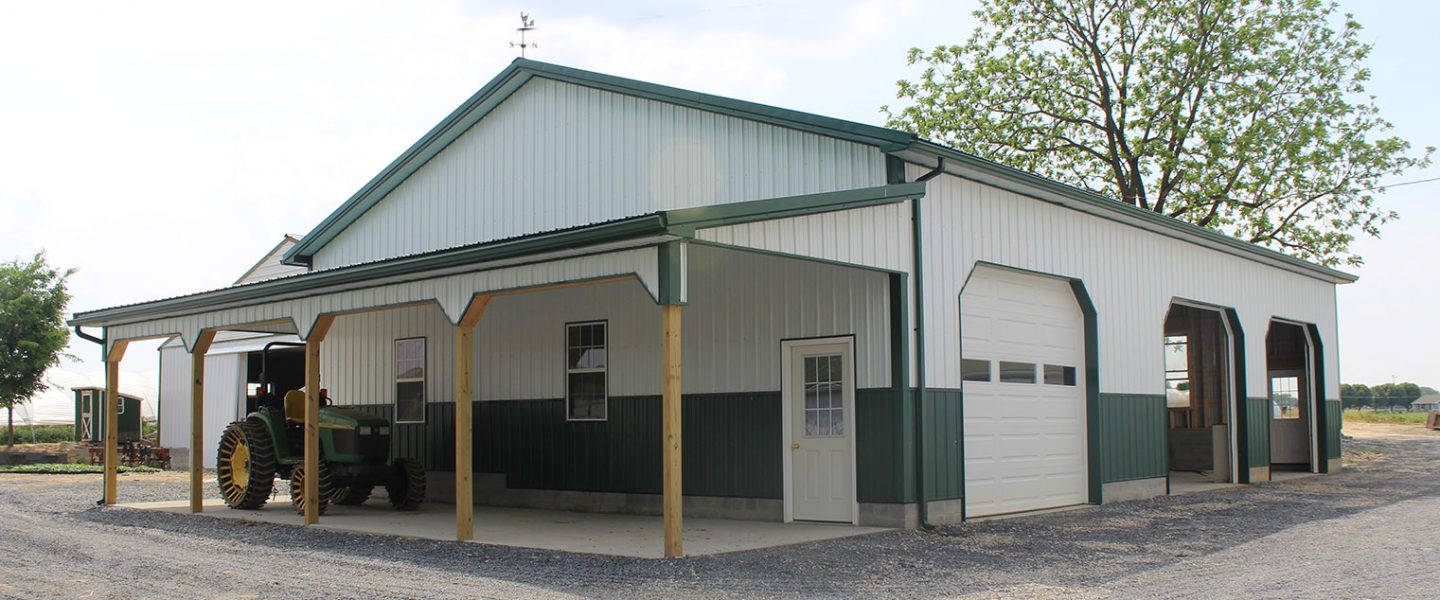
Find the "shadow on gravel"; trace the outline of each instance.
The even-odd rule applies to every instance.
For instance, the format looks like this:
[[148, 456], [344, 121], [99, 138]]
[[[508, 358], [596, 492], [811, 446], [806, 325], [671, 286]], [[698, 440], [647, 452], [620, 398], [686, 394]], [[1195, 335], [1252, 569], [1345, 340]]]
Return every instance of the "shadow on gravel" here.
[[1340, 517], [1440, 491], [1440, 441], [1346, 440], [1346, 448], [1364, 458], [1338, 474], [1204, 493], [1113, 504], [1067, 512], [941, 528], [933, 532], [900, 531], [768, 549], [667, 561], [578, 554], [339, 532], [131, 510], [94, 509], [72, 514], [76, 519], [113, 526], [138, 527], [280, 550], [334, 553], [339, 556], [370, 558], [596, 596], [655, 594], [854, 596], [858, 594], [917, 595], [972, 593], [1024, 584], [1064, 586], [1091, 585], [1233, 547], [1300, 524]]

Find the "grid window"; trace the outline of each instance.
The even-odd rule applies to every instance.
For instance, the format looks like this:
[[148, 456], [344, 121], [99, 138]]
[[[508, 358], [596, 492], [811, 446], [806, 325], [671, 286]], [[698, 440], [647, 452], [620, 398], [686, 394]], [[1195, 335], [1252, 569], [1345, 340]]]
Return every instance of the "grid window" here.
[[409, 338], [395, 340], [395, 422], [423, 422], [425, 415], [426, 342], [425, 338]]
[[828, 437], [844, 435], [844, 394], [843, 363], [841, 354], [827, 356], [809, 356], [804, 358], [805, 372], [805, 437]]
[[607, 372], [608, 366], [607, 323], [603, 322], [566, 324], [566, 380], [567, 418], [571, 420], [603, 420], [607, 418]]
[[1270, 381], [1272, 407], [1272, 417], [1276, 419], [1300, 419], [1302, 406], [1300, 400], [1300, 379], [1295, 376], [1271, 376]]

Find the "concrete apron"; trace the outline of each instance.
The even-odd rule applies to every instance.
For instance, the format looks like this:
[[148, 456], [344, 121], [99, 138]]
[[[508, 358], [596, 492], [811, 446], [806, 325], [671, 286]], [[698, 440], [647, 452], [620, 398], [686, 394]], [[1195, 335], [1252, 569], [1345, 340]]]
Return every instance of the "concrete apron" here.
[[[651, 516], [591, 513], [483, 506], [475, 506], [475, 543], [569, 552], [643, 558], [663, 558], [661, 517]], [[886, 529], [842, 524], [760, 522], [688, 517], [684, 522], [685, 555], [700, 556], [827, 540], [886, 531]], [[373, 500], [362, 506], [330, 506], [315, 527], [330, 530], [440, 540], [455, 540], [454, 505], [429, 504], [414, 512], [393, 511], [382, 501]], [[207, 517], [302, 526], [302, 518], [287, 502], [273, 502], [263, 509], [253, 511], [228, 509], [219, 499], [206, 499], [203, 515]], [[188, 500], [119, 504], [125, 508], [189, 515]]]

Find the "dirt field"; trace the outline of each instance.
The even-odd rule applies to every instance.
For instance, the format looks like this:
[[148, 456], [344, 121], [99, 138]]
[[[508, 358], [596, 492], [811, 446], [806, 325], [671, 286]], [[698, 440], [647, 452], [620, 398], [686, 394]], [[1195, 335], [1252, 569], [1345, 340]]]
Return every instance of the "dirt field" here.
[[[1413, 426], [1349, 424], [1345, 432], [1346, 468], [1341, 474], [1183, 496], [1165, 497], [1010, 520], [968, 524], [931, 533], [897, 531], [819, 543], [675, 561], [615, 558], [346, 533], [98, 507], [99, 476], [0, 475], [0, 536], [8, 555], [0, 565], [0, 597], [168, 598], [323, 597], [380, 598], [425, 597], [679, 597], [1256, 598], [1429, 598], [1440, 588], [1440, 573], [1414, 567], [1414, 554], [1434, 547], [1440, 535], [1440, 433]], [[127, 501], [184, 497], [184, 473], [121, 476], [121, 491]]]

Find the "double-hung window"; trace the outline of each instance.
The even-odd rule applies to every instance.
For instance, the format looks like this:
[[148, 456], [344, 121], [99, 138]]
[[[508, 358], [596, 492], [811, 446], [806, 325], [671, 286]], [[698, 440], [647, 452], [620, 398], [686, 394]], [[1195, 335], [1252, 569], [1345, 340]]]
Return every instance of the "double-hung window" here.
[[395, 339], [395, 422], [425, 422], [426, 338]]
[[607, 399], [608, 395], [607, 378], [608, 359], [607, 344], [607, 323], [603, 321], [566, 324], [566, 398], [567, 420], [605, 420], [607, 416]]

